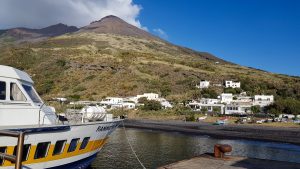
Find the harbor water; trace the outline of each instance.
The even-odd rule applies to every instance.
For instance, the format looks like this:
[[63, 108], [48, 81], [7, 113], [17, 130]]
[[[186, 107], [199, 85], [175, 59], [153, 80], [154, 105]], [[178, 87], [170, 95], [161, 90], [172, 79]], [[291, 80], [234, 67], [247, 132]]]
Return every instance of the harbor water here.
[[[167, 132], [136, 129], [126, 129], [129, 140], [136, 153], [146, 168], [154, 168], [181, 160], [187, 159], [201, 154], [213, 151], [213, 146], [216, 144], [230, 144], [234, 148], [230, 155], [249, 157], [263, 159], [267, 159], [285, 161], [300, 163], [300, 146], [296, 145], [281, 143], [246, 140], [241, 140], [215, 139], [208, 136], [188, 135], [175, 132]], [[118, 128], [111, 136], [108, 141], [91, 166], [91, 169], [109, 169], [111, 168], [126, 169], [142, 168], [132, 152], [130, 147], [126, 139], [126, 136], [123, 128]]]

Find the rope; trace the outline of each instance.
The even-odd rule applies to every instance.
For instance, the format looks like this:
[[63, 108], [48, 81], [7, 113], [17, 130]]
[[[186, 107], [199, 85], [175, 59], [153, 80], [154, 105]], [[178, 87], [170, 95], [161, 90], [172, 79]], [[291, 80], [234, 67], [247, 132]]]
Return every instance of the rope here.
[[140, 164], [143, 169], [147, 169], [146, 168], [141, 161], [137, 155], [130, 142], [128, 138], [128, 136], [125, 128], [124, 121], [122, 121], [124, 132], [128, 143], [131, 149], [131, 150], [135, 156], [137, 160]]

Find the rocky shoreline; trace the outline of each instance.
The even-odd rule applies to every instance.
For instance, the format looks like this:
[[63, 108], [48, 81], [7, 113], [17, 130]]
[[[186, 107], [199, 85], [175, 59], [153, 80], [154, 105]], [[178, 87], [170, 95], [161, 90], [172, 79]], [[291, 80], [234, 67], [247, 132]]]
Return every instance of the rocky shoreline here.
[[165, 121], [143, 120], [136, 120], [126, 119], [124, 122], [124, 126], [128, 128], [132, 128], [147, 129], [163, 131], [172, 132], [178, 132], [186, 134], [201, 135], [206, 135], [210, 136], [214, 138], [223, 139], [245, 139], [252, 140], [269, 141], [276, 142], [289, 143], [293, 144], [300, 145], [300, 128], [287, 128], [271, 127], [261, 126], [239, 125], [234, 125], [230, 124], [226, 125], [212, 125], [211, 123], [199, 122], [170, 121]]

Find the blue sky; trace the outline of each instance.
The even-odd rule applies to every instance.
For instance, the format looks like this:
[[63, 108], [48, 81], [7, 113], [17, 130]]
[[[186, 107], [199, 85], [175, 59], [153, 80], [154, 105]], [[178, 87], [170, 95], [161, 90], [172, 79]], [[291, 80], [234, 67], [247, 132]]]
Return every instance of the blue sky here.
[[213, 54], [216, 56], [241, 65], [253, 67], [277, 73], [300, 76], [300, 0], [75, 0], [65, 0], [61, 1], [45, 0], [0, 0], [0, 29], [5, 29], [15, 27], [19, 27], [40, 28], [59, 23], [63, 23], [80, 27], [84, 26], [93, 21], [98, 20], [108, 15], [115, 15], [120, 17], [129, 23], [141, 28], [147, 28], [149, 32], [159, 35], [163, 38], [175, 44], [191, 48], [200, 51], [205, 51]]
[[175, 44], [191, 48], [196, 50], [209, 52], [219, 57], [232, 62], [243, 65], [257, 68], [277, 73], [300, 76], [300, 1], [296, 0], [180, 0], [134, 0], [134, 4], [139, 4], [142, 8], [138, 17], [142, 25], [147, 27], [149, 31], [161, 35], [162, 37]]

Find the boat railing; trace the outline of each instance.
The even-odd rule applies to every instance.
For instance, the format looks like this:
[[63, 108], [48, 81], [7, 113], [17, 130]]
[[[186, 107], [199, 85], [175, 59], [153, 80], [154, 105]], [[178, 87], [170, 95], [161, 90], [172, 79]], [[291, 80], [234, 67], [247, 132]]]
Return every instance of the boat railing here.
[[59, 119], [57, 115], [55, 114], [45, 114], [43, 117], [42, 124], [38, 124], [40, 125], [44, 125], [45, 123], [45, 119], [48, 115], [49, 118], [49, 116], [53, 116], [55, 118], [57, 125], [59, 123]]
[[17, 145], [17, 150], [15, 155], [10, 155], [5, 153], [1, 153], [0, 151], [0, 158], [7, 160], [11, 162], [15, 163], [15, 169], [21, 169], [22, 167], [22, 159], [24, 143], [24, 139], [25, 133], [23, 132], [8, 131], [0, 130], [0, 136], [3, 136], [14, 137], [18, 138]]

